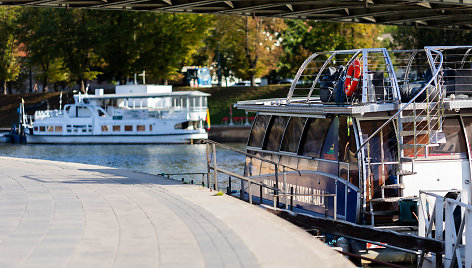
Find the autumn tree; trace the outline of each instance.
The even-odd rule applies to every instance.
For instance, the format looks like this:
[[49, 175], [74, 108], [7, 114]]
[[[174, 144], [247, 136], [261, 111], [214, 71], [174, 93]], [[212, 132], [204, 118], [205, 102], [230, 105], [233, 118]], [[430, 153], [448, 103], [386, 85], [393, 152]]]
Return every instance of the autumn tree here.
[[6, 96], [7, 92], [7, 82], [12, 81], [16, 79], [20, 71], [20, 65], [18, 60], [19, 52], [19, 45], [15, 36], [15, 20], [18, 15], [18, 8], [8, 7], [0, 7], [0, 87], [2, 91]]

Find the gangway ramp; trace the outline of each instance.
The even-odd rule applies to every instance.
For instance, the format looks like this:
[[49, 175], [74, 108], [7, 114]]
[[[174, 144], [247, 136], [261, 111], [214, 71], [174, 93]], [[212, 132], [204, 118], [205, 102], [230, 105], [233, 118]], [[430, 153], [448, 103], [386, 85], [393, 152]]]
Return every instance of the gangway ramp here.
[[0, 267], [226, 267], [348, 267], [353, 266], [348, 260], [306, 232], [260, 208], [228, 196], [216, 196], [214, 191], [193, 185], [187, 185], [158, 176], [118, 169], [81, 164], [40, 160], [0, 157]]

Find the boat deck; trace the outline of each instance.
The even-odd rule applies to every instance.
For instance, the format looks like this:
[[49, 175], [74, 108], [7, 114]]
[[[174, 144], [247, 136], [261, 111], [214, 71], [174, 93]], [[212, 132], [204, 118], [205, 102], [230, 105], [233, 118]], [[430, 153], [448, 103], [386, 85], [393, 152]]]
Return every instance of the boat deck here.
[[98, 166], [50, 161], [0, 157], [0, 198], [0, 267], [7, 267], [302, 267], [316, 265], [326, 267], [351, 267], [350, 262], [315, 238], [297, 227], [257, 207], [228, 196], [216, 196], [206, 188], [183, 184], [157, 176]]
[[[315, 115], [336, 114], [363, 115], [370, 113], [389, 112], [397, 112], [404, 104], [399, 104], [390, 102], [380, 103], [373, 103], [353, 104], [343, 103], [339, 104], [331, 103], [323, 103], [317, 98], [313, 98], [310, 102], [306, 102], [306, 98], [293, 100], [287, 104], [285, 98], [279, 98], [275, 99], [267, 99], [244, 101], [238, 101], [237, 106], [238, 109], [255, 112], [262, 112], [292, 114], [308, 114]], [[453, 100], [447, 99], [444, 100], [444, 108], [447, 110], [456, 110], [472, 108], [472, 98], [458, 98]], [[426, 103], [416, 103], [405, 107], [405, 110], [421, 109], [426, 109], [427, 105]], [[434, 103], [430, 103], [430, 105], [434, 105]]]

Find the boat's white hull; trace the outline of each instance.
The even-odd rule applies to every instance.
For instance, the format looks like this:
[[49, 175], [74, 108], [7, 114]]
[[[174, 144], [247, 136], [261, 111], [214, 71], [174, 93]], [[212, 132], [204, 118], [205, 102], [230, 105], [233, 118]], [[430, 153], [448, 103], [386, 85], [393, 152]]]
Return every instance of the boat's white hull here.
[[165, 134], [143, 135], [66, 135], [31, 135], [27, 134], [27, 143], [44, 144], [159, 144], [182, 143], [191, 143], [192, 141], [209, 138], [207, 133], [180, 133], [178, 134]]

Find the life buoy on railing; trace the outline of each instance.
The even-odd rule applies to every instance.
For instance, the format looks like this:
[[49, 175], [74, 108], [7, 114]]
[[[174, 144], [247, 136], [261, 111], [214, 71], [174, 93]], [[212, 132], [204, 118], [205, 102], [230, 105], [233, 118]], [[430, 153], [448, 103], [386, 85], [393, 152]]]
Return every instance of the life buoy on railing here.
[[361, 73], [360, 63], [359, 60], [354, 60], [349, 66], [347, 72], [346, 78], [344, 84], [344, 91], [346, 95], [346, 96], [351, 97], [354, 93], [357, 88], [357, 87]]

